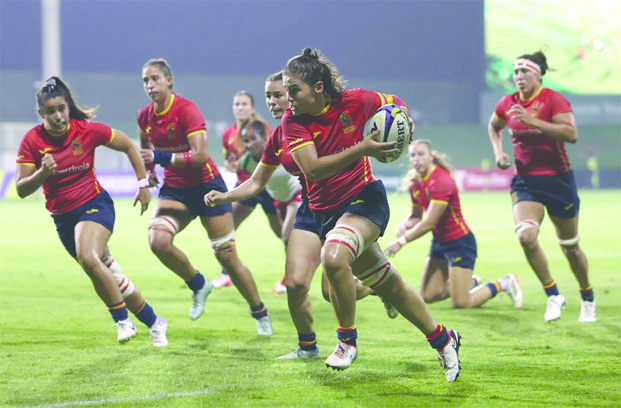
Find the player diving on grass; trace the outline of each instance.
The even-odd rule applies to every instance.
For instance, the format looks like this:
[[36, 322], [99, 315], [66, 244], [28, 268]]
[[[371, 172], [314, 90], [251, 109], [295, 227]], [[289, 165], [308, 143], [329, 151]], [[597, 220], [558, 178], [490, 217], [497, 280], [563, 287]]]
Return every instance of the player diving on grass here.
[[400, 225], [398, 232], [398, 239], [385, 248], [385, 253], [392, 257], [408, 243], [421, 237], [429, 231], [433, 231], [431, 249], [424, 266], [421, 285], [421, 295], [427, 304], [450, 297], [454, 308], [470, 308], [479, 307], [501, 291], [508, 294], [517, 308], [522, 308], [523, 298], [516, 274], [507, 274], [493, 282], [472, 288], [473, 271], [477, 253], [476, 239], [463, 218], [457, 187], [450, 173], [450, 167], [441, 154], [432, 150], [430, 141], [421, 139], [412, 142], [409, 147], [409, 157], [412, 168], [404, 178], [402, 187], [409, 190], [412, 203], [412, 211]]

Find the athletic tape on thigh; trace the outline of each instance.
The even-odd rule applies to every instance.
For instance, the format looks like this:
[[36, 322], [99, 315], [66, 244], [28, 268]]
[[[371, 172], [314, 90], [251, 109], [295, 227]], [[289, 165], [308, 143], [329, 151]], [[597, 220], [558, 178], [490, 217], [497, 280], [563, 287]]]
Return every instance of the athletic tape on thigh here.
[[338, 224], [327, 234], [325, 243], [334, 243], [341, 244], [348, 248], [353, 258], [356, 259], [365, 248], [364, 238], [358, 229], [349, 225], [343, 224]]
[[116, 281], [118, 285], [123, 298], [125, 299], [132, 294], [135, 290], [135, 286], [131, 280], [127, 278], [122, 274], [122, 270], [119, 264], [115, 262], [111, 255], [110, 255], [103, 259], [104, 264], [108, 267]]
[[516, 234], [519, 234], [524, 231], [531, 228], [537, 228], [539, 227], [539, 223], [533, 220], [527, 219], [516, 224], [515, 229]]
[[219, 252], [231, 250], [235, 247], [234, 230], [227, 234], [226, 236], [214, 239], [210, 239], [210, 245], [215, 254]]
[[580, 238], [579, 234], [578, 234], [573, 238], [565, 240], [558, 239], [558, 243], [561, 245], [566, 246], [571, 246], [575, 245], [579, 242]]
[[392, 265], [383, 254], [381, 258], [376, 264], [364, 271], [360, 273], [355, 273], [355, 275], [364, 285], [369, 287], [374, 288], [378, 286], [386, 280], [390, 275], [394, 273], [395, 269]]
[[172, 217], [168, 216], [159, 216], [151, 220], [149, 224], [149, 229], [153, 229], [155, 230], [162, 231], [170, 233], [174, 235], [178, 232], [179, 228], [178, 222]]

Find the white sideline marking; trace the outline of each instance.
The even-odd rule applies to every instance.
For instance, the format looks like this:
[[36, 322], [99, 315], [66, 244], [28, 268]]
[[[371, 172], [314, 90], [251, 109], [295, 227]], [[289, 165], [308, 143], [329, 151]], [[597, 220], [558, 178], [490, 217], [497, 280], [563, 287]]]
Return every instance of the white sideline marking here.
[[200, 391], [169, 393], [163, 393], [151, 395], [119, 398], [110, 398], [98, 400], [82, 401], [77, 401], [53, 404], [41, 405], [35, 406], [38, 408], [53, 408], [79, 406], [89, 406], [102, 405], [112, 403], [117, 403], [139, 401], [158, 400], [176, 397], [203, 395], [210, 393], [210, 390], [200, 390]]

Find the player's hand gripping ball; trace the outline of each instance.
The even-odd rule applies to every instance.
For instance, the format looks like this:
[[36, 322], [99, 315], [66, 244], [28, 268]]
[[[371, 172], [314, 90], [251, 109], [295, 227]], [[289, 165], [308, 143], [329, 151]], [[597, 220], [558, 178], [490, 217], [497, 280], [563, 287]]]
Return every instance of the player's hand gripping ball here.
[[394, 148], [398, 150], [397, 154], [379, 161], [386, 163], [397, 160], [408, 147], [411, 140], [410, 122], [407, 114], [400, 106], [393, 104], [387, 104], [379, 108], [367, 122], [365, 135], [367, 136], [378, 129], [380, 133], [375, 139], [379, 142], [396, 142]]

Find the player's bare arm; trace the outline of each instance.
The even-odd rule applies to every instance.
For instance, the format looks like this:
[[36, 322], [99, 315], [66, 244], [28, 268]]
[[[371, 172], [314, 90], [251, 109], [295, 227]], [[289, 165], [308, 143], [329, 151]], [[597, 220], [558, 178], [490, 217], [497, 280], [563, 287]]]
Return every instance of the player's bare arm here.
[[52, 173], [57, 168], [57, 164], [51, 154], [47, 153], [42, 158], [41, 168], [36, 169], [34, 165], [20, 164], [18, 162], [16, 169], [16, 186], [17, 192], [20, 198], [24, 198], [35, 192]]
[[503, 152], [502, 141], [503, 130], [507, 124], [505, 120], [499, 117], [493, 112], [488, 125], [488, 133], [495, 157], [495, 162], [497, 167], [503, 170], [509, 168], [511, 164], [511, 160], [509, 155]]
[[[136, 146], [127, 135], [123, 132], [115, 129], [113, 138], [106, 146], [114, 150], [123, 152], [127, 155], [136, 175], [137, 179], [146, 181], [146, 170], [142, 159]], [[139, 201], [141, 204], [141, 215], [146, 211], [151, 199], [151, 195], [148, 186], [148, 181], [143, 184], [140, 184], [133, 203], [134, 207]]]
[[558, 141], [572, 143], [576, 143], [578, 135], [577, 134], [577, 128], [574, 115], [570, 112], [566, 112], [558, 114], [552, 117], [552, 122], [545, 121], [532, 116], [525, 108], [520, 105], [513, 105], [508, 113], [514, 115], [522, 123], [536, 128], [548, 136]]

